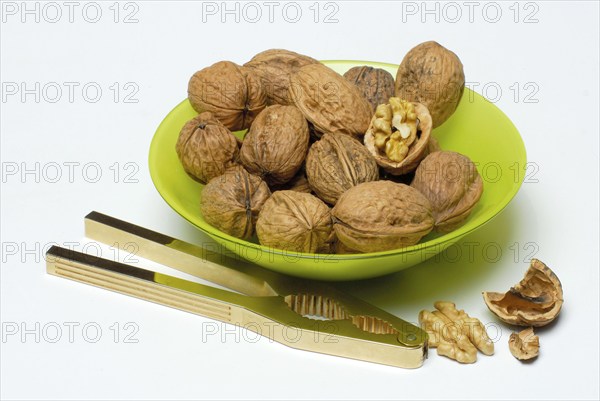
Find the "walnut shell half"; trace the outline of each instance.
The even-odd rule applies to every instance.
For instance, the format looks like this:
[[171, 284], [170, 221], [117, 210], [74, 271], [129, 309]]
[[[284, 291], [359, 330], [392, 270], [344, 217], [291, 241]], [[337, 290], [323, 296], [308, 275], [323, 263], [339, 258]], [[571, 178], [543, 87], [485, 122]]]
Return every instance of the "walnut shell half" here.
[[391, 160], [376, 147], [374, 129], [373, 125], [377, 117], [375, 114], [372, 118], [370, 125], [364, 136], [364, 144], [369, 151], [374, 157], [378, 165], [388, 172], [393, 175], [401, 175], [409, 173], [415, 170], [423, 158], [425, 158], [429, 151], [429, 144], [432, 127], [432, 121], [428, 109], [422, 104], [413, 102], [418, 121], [417, 132], [417, 139], [409, 148], [408, 154], [402, 161], [396, 162]]
[[233, 131], [245, 129], [249, 127], [256, 116], [266, 105], [266, 96], [259, 79], [251, 70], [228, 61], [220, 61], [197, 72], [191, 77], [188, 86], [188, 98], [193, 108], [199, 113], [206, 111], [210, 111], [228, 128]]
[[464, 223], [479, 200], [483, 191], [483, 181], [474, 164], [469, 158], [457, 152], [445, 151], [437, 151], [428, 155], [420, 164], [416, 171], [411, 185], [427, 197], [431, 203], [435, 219], [435, 231], [446, 233], [452, 231]]
[[429, 201], [417, 190], [409, 186], [388, 181], [374, 181], [360, 184], [346, 191], [339, 199], [332, 211], [334, 222], [334, 228], [338, 239], [348, 248], [363, 252], [375, 252], [396, 249], [416, 244], [424, 236], [432, 230], [434, 221]]
[[267, 185], [260, 177], [249, 174], [242, 166], [238, 165], [229, 169], [222, 175], [212, 179], [202, 190], [200, 208], [203, 218], [211, 225], [228, 234], [241, 239], [249, 239], [253, 235], [255, 225], [259, 212], [271, 194]]
[[319, 133], [338, 133], [362, 136], [368, 128], [373, 109], [356, 86], [332, 69], [319, 63], [304, 66], [290, 76], [290, 94], [294, 103]]
[[538, 259], [532, 259], [529, 268], [524, 277], [518, 284], [505, 293], [489, 292], [483, 292], [483, 297], [488, 308], [504, 322], [512, 325], [541, 327], [550, 323], [559, 315], [564, 301], [561, 282], [551, 269]]
[[333, 242], [333, 230], [330, 209], [320, 200], [313, 195], [291, 190], [276, 191], [265, 204], [259, 215], [256, 227], [257, 235], [262, 245], [284, 250], [311, 253], [329, 253]]

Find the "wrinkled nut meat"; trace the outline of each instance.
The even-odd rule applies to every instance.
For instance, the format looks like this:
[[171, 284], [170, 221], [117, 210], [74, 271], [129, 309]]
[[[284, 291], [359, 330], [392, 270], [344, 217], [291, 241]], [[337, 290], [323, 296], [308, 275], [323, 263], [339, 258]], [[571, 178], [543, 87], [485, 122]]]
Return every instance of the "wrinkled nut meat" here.
[[431, 203], [435, 220], [435, 229], [439, 232], [446, 233], [455, 229], [464, 223], [479, 200], [483, 191], [483, 181], [472, 161], [467, 157], [456, 152], [446, 151], [438, 151], [428, 155], [420, 164], [417, 169], [411, 185], [425, 195]]
[[397, 72], [395, 86], [395, 96], [423, 104], [429, 109], [433, 122], [433, 128], [440, 126], [453, 114], [456, 109], [464, 91], [465, 81], [463, 66], [459, 58], [451, 51], [433, 41], [429, 41], [416, 46], [407, 53], [400, 65]]
[[259, 215], [256, 227], [257, 234], [259, 241], [262, 245], [274, 248], [297, 252], [316, 253], [329, 253], [333, 242], [333, 230], [330, 210], [323, 202], [313, 195], [295, 191], [285, 190], [275, 192], [264, 205]]
[[494, 351], [494, 344], [490, 339], [481, 321], [470, 316], [462, 310], [457, 310], [455, 304], [451, 302], [442, 301], [434, 302], [435, 311], [431, 312], [423, 309], [419, 314], [419, 322], [421, 326], [429, 335], [429, 347], [436, 348], [438, 355], [446, 356], [461, 363], [474, 363], [477, 359], [477, 349], [486, 355], [493, 355]]
[[426, 107], [418, 103], [407, 102], [402, 99], [391, 97], [389, 103], [378, 105], [369, 127], [364, 137], [364, 144], [380, 166], [389, 173], [395, 175], [401, 175], [409, 173], [415, 170], [421, 161], [428, 154], [431, 131], [431, 117]]
[[254, 234], [254, 228], [259, 212], [271, 194], [267, 185], [260, 177], [250, 174], [242, 167], [238, 165], [228, 170], [222, 175], [212, 179], [202, 190], [200, 208], [203, 216], [207, 223], [228, 234], [241, 239], [248, 239]]
[[259, 78], [265, 91], [268, 105], [277, 104], [288, 105], [293, 104], [289, 96], [290, 74], [294, 73], [300, 68], [306, 65], [319, 63], [318, 61], [310, 57], [287, 50], [279, 49], [270, 49], [257, 54], [248, 62], [243, 66], [252, 70]]
[[188, 85], [188, 98], [193, 108], [199, 113], [209, 111], [229, 129], [233, 131], [242, 130], [249, 127], [254, 119], [266, 105], [266, 96], [259, 79], [251, 70], [228, 61], [220, 61], [195, 73], [191, 78]]
[[511, 333], [509, 340], [509, 348], [512, 355], [519, 360], [531, 360], [539, 355], [539, 337], [535, 335], [532, 326], [518, 333]]
[[484, 292], [483, 297], [486, 304], [490, 310], [506, 323], [519, 326], [528, 326], [539, 327], [547, 325], [555, 319], [559, 314], [563, 304], [563, 292], [561, 282], [551, 269], [538, 259], [532, 259], [529, 267], [523, 279], [506, 293]]
[[176, 145], [176, 152], [185, 171], [193, 178], [203, 183], [207, 183], [213, 178], [223, 174], [226, 169], [236, 164], [239, 150], [237, 140], [234, 135], [209, 112], [204, 112], [187, 122], [183, 127], [179, 135]]
[[338, 133], [352, 135], [363, 135], [368, 128], [372, 112], [371, 107], [367, 100], [363, 97], [358, 88], [346, 79], [328, 67], [320, 63], [307, 65], [301, 68], [290, 77], [290, 94], [294, 103], [304, 115], [308, 121], [314, 125], [315, 130], [323, 134], [328, 133]]
[[281, 185], [292, 179], [299, 170], [306, 156], [309, 140], [309, 130], [306, 120], [297, 108], [293, 106], [272, 105], [266, 108], [258, 115], [244, 139], [240, 152], [240, 161], [249, 172], [260, 176], [270, 185]]
[[388, 181], [374, 181], [360, 184], [346, 191], [339, 199], [332, 211], [334, 222], [334, 228], [338, 239], [348, 248], [362, 252], [376, 252], [400, 248], [416, 244], [420, 239], [431, 231], [433, 227], [433, 217], [429, 201], [419, 192], [409, 186]]
[[394, 79], [392, 75], [384, 69], [367, 66], [359, 66], [351, 68], [343, 76], [358, 87], [371, 106], [374, 111], [378, 105], [387, 102], [389, 98], [394, 96]]
[[379, 179], [378, 167], [374, 159], [363, 145], [355, 139], [347, 135], [339, 134], [326, 134], [310, 147], [306, 161], [306, 171], [309, 184], [318, 197], [330, 204], [335, 204], [340, 196], [347, 190], [363, 182], [375, 181]]

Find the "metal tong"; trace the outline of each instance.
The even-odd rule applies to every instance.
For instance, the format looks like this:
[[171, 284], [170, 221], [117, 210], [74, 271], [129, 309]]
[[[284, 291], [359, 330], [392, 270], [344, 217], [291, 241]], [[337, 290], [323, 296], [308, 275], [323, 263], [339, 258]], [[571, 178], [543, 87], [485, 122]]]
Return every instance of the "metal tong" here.
[[[135, 244], [139, 256], [220, 285], [238, 292], [229, 291], [56, 246], [51, 247], [47, 253], [47, 273], [136, 297], [242, 327], [294, 348], [406, 368], [419, 368], [427, 356], [427, 334], [419, 328], [368, 303], [343, 292], [326, 283], [287, 276], [247, 263], [240, 263], [226, 256], [97, 212], [91, 212], [85, 218], [85, 233], [88, 238], [122, 248]], [[290, 328], [294, 328], [294, 336], [290, 335]]]

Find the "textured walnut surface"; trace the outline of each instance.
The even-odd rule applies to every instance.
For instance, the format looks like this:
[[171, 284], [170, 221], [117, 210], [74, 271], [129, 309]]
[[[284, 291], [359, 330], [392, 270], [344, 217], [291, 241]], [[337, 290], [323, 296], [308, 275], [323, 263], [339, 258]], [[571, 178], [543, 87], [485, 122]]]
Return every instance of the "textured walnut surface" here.
[[176, 152], [186, 172], [195, 179], [205, 184], [211, 179], [222, 174], [228, 168], [235, 164], [238, 156], [238, 146], [237, 139], [228, 129], [209, 112], [204, 112], [186, 123], [181, 131], [176, 144]]
[[202, 190], [200, 209], [205, 220], [211, 225], [232, 236], [248, 240], [254, 233], [254, 228], [259, 212], [271, 194], [267, 185], [260, 177], [250, 174], [242, 167], [238, 165], [228, 170], [222, 175], [212, 179]]
[[430, 154], [422, 161], [416, 171], [411, 185], [425, 195], [431, 203], [435, 220], [435, 229], [440, 232], [450, 232], [463, 224], [481, 197], [483, 190], [483, 181], [472, 161], [467, 157], [456, 152], [446, 151], [438, 151]]
[[266, 96], [259, 79], [254, 72], [249, 69], [228, 61], [220, 61], [197, 72], [191, 78], [188, 85], [188, 97], [192, 106], [197, 112], [210, 111], [228, 128], [233, 131], [249, 128], [256, 115], [266, 106]]
[[306, 170], [309, 183], [314, 192], [322, 199], [328, 203], [335, 204], [338, 198], [348, 189], [363, 182], [374, 181], [379, 179], [378, 166], [374, 159], [363, 145], [355, 139], [347, 135], [341, 134], [324, 134], [321, 139], [313, 144], [309, 150], [306, 161]]
[[306, 156], [309, 140], [309, 131], [307, 122], [301, 112], [294, 106], [273, 105], [266, 108], [258, 115], [244, 139], [240, 152], [240, 160], [249, 172], [260, 176], [270, 185], [281, 185], [292, 179], [299, 170]]
[[367, 100], [363, 97], [358, 88], [349, 81], [328, 67], [320, 63], [307, 65], [301, 68], [290, 77], [290, 94], [294, 103], [314, 126], [315, 130], [321, 133], [339, 133], [351, 135], [363, 135], [368, 128], [372, 113], [371, 107]]
[[373, 110], [379, 105], [387, 102], [390, 97], [394, 96], [395, 87], [394, 82], [394, 77], [384, 69], [367, 66], [356, 66], [347, 71], [343, 76], [358, 87], [363, 95], [369, 102]]
[[256, 227], [257, 234], [261, 244], [278, 249], [311, 253], [329, 253], [333, 242], [333, 230], [330, 210], [321, 200], [310, 194], [290, 190], [276, 191], [265, 204], [259, 216]]
[[398, 97], [416, 102], [422, 103], [428, 108], [432, 118], [434, 128], [446, 121], [455, 111], [464, 91], [465, 79], [462, 63], [456, 54], [434, 41], [429, 41], [418, 45], [409, 51], [402, 60], [397, 72], [395, 86], [395, 93]]
[[338, 238], [348, 248], [363, 252], [374, 252], [395, 249], [416, 244], [421, 238], [431, 231], [434, 222], [429, 201], [419, 192], [409, 186], [388, 181], [375, 181], [360, 184], [346, 191], [339, 199], [332, 211], [335, 231]]
[[305, 65], [318, 63], [318, 61], [310, 57], [287, 50], [281, 49], [270, 49], [257, 54], [248, 62], [244, 66], [252, 70], [259, 78], [266, 94], [268, 104], [279, 104], [286, 105], [293, 104], [289, 96], [290, 75]]

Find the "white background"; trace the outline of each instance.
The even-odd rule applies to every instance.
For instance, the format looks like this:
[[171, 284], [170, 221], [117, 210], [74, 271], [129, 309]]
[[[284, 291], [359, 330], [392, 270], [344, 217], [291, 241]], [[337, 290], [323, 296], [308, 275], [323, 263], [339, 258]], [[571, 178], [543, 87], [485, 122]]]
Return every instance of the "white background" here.
[[[364, 1], [321, 3], [316, 21], [313, 2], [297, 3], [303, 16], [293, 24], [294, 9], [277, 2], [269, 22], [268, 5], [259, 1], [263, 17], [254, 23], [256, 10], [237, 5], [239, 14], [222, 14], [222, 3], [204, 3], [204, 7], [221, 9], [214, 15], [203, 14], [203, 2], [138, 1], [128, 4], [98, 3], [103, 15], [95, 24], [95, 5], [76, 1], [71, 17], [68, 4], [56, 3], [62, 15], [57, 21], [56, 5], [28, 2], [33, 14], [24, 14], [22, 2], [3, 2], [1, 37], [1, 156], [2, 162], [1, 217], [2, 264], [1, 271], [1, 398], [9, 399], [190, 399], [195, 398], [450, 399], [598, 399], [598, 220], [598, 65], [598, 2], [471, 3], [371, 2]], [[253, 335], [197, 316], [46, 275], [43, 253], [49, 242], [84, 244], [82, 218], [93, 209], [196, 243], [207, 240], [165, 204], [151, 183], [146, 162], [150, 141], [161, 119], [185, 96], [190, 74], [223, 58], [242, 63], [266, 48], [287, 48], [321, 59], [359, 59], [398, 63], [411, 47], [425, 40], [436, 40], [461, 56], [469, 85], [495, 102], [521, 131], [532, 167], [529, 178], [511, 204], [495, 220], [465, 239], [447, 255], [391, 276], [338, 286], [408, 320], [415, 321], [419, 311], [440, 299], [452, 300], [471, 314], [499, 328], [495, 354], [467, 367], [437, 355], [433, 350], [422, 369], [406, 370], [298, 351], [265, 340], [255, 341]], [[521, 364], [510, 355], [507, 344], [511, 329], [498, 323], [480, 298], [483, 290], [504, 291], [520, 280], [532, 255], [546, 262], [562, 280], [565, 293], [564, 310], [556, 323], [540, 331], [541, 356], [531, 364]], [[481, 250], [490, 242], [501, 249], [503, 255], [495, 264]], [[96, 344], [89, 341], [98, 326], [103, 332]], [[472, 257], [468, 252], [467, 241], [478, 244]], [[57, 326], [62, 327], [62, 336], [53, 344]], [[95, 101], [94, 87], [101, 87], [102, 95]], [[68, 324], [76, 325], [70, 342]], [[323, 22], [326, 15], [335, 11], [331, 22]], [[208, 326], [219, 333], [207, 337]], [[23, 88], [34, 91], [21, 97]], [[74, 87], [72, 99], [66, 85]], [[22, 336], [22, 328], [34, 332]]]

